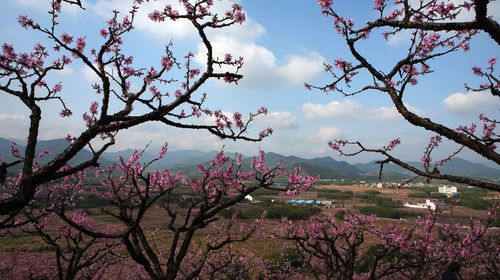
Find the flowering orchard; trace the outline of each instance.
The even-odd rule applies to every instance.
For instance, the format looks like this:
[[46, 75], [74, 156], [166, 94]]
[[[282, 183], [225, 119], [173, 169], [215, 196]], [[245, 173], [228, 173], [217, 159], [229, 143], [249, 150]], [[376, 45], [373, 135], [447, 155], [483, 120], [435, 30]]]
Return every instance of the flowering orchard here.
[[[311, 272], [317, 279], [438, 279], [442, 272], [453, 262], [459, 262], [463, 267], [461, 275], [463, 279], [496, 279], [500, 276], [498, 272], [500, 248], [497, 233], [488, 229], [490, 220], [485, 225], [473, 220], [467, 227], [460, 224], [440, 224], [436, 222], [442, 210], [438, 207], [436, 211], [429, 210], [424, 218], [418, 218], [409, 225], [399, 223], [382, 226], [377, 225], [375, 217], [362, 215], [356, 212], [349, 212], [340, 220], [333, 215], [324, 215], [314, 216], [304, 221], [294, 222], [284, 220], [279, 228], [274, 234], [281, 239], [292, 241], [292, 248], [299, 252], [304, 260], [304, 269]], [[376, 245], [366, 245], [371, 238]], [[490, 218], [494, 217], [495, 213], [490, 213]]]
[[[208, 29], [216, 29], [242, 23], [245, 18], [241, 7], [235, 4], [221, 16], [214, 16], [210, 11], [213, 1], [197, 1], [195, 5], [183, 0], [184, 13], [174, 10], [169, 6], [150, 15], [151, 21], [180, 20], [188, 20], [197, 31], [207, 53], [205, 69], [201, 70], [192, 66], [193, 53], [187, 52], [180, 61], [171, 50], [172, 44], [165, 45], [164, 55], [158, 58], [156, 65], [148, 66], [134, 65], [134, 57], [121, 50], [128, 35], [133, 29], [135, 16], [143, 1], [137, 1], [126, 16], [117, 13], [107, 21], [102, 29], [96, 31], [102, 38], [100, 45], [88, 46], [84, 36], [78, 36], [59, 30], [58, 19], [63, 7], [61, 1], [53, 1], [50, 12], [51, 24], [45, 28], [26, 15], [19, 16], [18, 21], [21, 27], [48, 37], [52, 45], [46, 47], [37, 42], [30, 53], [24, 52], [7, 43], [3, 44], [0, 58], [1, 80], [0, 89], [3, 93], [16, 97], [30, 113], [30, 124], [25, 153], [17, 152], [12, 154], [20, 160], [2, 164], [2, 175], [8, 167], [23, 167], [17, 179], [8, 179], [9, 194], [0, 200], [0, 214], [5, 215], [1, 223], [4, 227], [14, 220], [14, 216], [30, 204], [45, 184], [76, 174], [88, 168], [97, 166], [100, 155], [115, 142], [116, 135], [122, 130], [148, 122], [160, 122], [168, 126], [186, 129], [201, 129], [223, 138], [259, 141], [273, 132], [270, 128], [263, 131], [256, 137], [247, 136], [246, 132], [249, 124], [257, 115], [266, 114], [267, 110], [264, 106], [245, 118], [238, 112], [232, 118], [225, 116], [220, 109], [211, 109], [204, 106], [207, 96], [197, 91], [208, 79], [222, 79], [229, 83], [235, 83], [243, 77], [238, 72], [243, 64], [243, 58], [234, 58], [229, 54], [222, 58], [214, 57], [211, 44], [206, 33]], [[49, 84], [45, 81], [53, 72], [60, 71], [75, 61], [80, 62], [100, 79], [91, 86], [96, 98], [89, 106], [89, 110], [82, 117], [87, 129], [78, 135], [66, 135], [70, 145], [59, 155], [43, 166], [37, 164], [36, 148], [40, 121], [42, 117], [41, 104], [47, 102], [58, 102], [61, 106], [60, 116], [64, 118], [72, 116], [72, 110], [66, 106], [65, 97], [61, 94], [63, 83]], [[95, 154], [91, 159], [72, 166], [67, 166], [67, 162], [86, 146]], [[203, 115], [215, 117], [215, 123], [200, 125], [195, 121]], [[184, 72], [184, 76], [179, 78], [170, 73], [175, 69]], [[105, 142], [98, 148], [91, 142], [97, 138]], [[220, 72], [221, 66], [234, 71]], [[146, 107], [146, 112], [135, 108]]]
[[[17, 279], [46, 277], [64, 279], [95, 279], [110, 273], [107, 268], [123, 259], [131, 259], [139, 268], [136, 274], [151, 279], [199, 278], [201, 274], [212, 273], [218, 260], [211, 256], [221, 254], [222, 249], [231, 243], [244, 241], [255, 231], [260, 222], [250, 225], [235, 223], [234, 217], [226, 222], [219, 223], [219, 212], [243, 200], [245, 196], [260, 188], [271, 188], [276, 177], [286, 177], [289, 183], [281, 189], [296, 192], [310, 188], [316, 179], [285, 170], [279, 165], [272, 167], [264, 165], [264, 151], [252, 161], [250, 170], [243, 170], [241, 155], [232, 160], [220, 152], [209, 165], [198, 165], [199, 174], [198, 178], [189, 178], [180, 173], [172, 174], [169, 170], [152, 172], [147, 168], [154, 160], [148, 163], [141, 163], [141, 153], [136, 151], [130, 158], [100, 169], [98, 161], [103, 152], [115, 143], [115, 137], [122, 130], [148, 122], [160, 122], [176, 128], [205, 130], [222, 138], [251, 141], [259, 141], [273, 133], [271, 128], [265, 129], [255, 137], [247, 136], [247, 128], [256, 116], [267, 113], [265, 106], [245, 117], [236, 111], [231, 118], [222, 113], [221, 109], [211, 109], [204, 106], [207, 95], [198, 93], [200, 87], [210, 79], [222, 79], [228, 83], [237, 83], [242, 77], [238, 72], [243, 64], [243, 58], [234, 58], [228, 53], [222, 58], [214, 57], [207, 31], [245, 22], [245, 14], [240, 5], [233, 3], [227, 11], [219, 15], [212, 13], [213, 0], [181, 1], [183, 11], [174, 10], [170, 5], [149, 15], [152, 24], [181, 20], [189, 21], [198, 34], [207, 54], [204, 70], [193, 67], [193, 53], [187, 52], [180, 60], [172, 50], [172, 42], [164, 47], [164, 55], [159, 57], [155, 65], [147, 66], [135, 65], [133, 56], [123, 51], [128, 35], [133, 30], [136, 13], [149, 1], [135, 1], [128, 14], [115, 13], [97, 33], [101, 36], [101, 45], [90, 46], [85, 38], [60, 29], [58, 20], [66, 5], [76, 5], [85, 10], [80, 1], [64, 1], [54, 0], [49, 8], [50, 24], [45, 27], [25, 14], [18, 17], [20, 27], [47, 37], [51, 45], [35, 44], [31, 52], [25, 52], [8, 43], [3, 43], [0, 58], [0, 90], [4, 93], [16, 97], [31, 114], [26, 149], [21, 152], [13, 142], [11, 153], [17, 160], [2, 163], [2, 192], [0, 206], [2, 237], [21, 232], [39, 236], [55, 254], [54, 261], [41, 266], [24, 269], [15, 263], [5, 264], [3, 273]], [[60, 118], [72, 117], [73, 112], [65, 100], [62, 83], [49, 84], [48, 79], [53, 72], [60, 71], [77, 61], [97, 75], [99, 81], [89, 86], [95, 97], [82, 117], [86, 128], [78, 135], [67, 135], [68, 147], [47, 163], [41, 164], [39, 160], [51, 151], [35, 154], [42, 115], [41, 104], [47, 102], [57, 102], [61, 105]], [[78, 207], [85, 196], [106, 201], [106, 214], [116, 222], [106, 224], [90, 217]], [[144, 228], [143, 219], [154, 206], [164, 210], [165, 224], [154, 229]], [[207, 236], [201, 243], [193, 244], [194, 233], [208, 226], [219, 227], [217, 236]], [[94, 153], [91, 159], [70, 166], [68, 162], [85, 147]], [[85, 179], [89, 172], [95, 172], [101, 186], [88, 186]], [[213, 124], [197, 124], [196, 120], [202, 116], [212, 116], [215, 120]], [[6, 175], [7, 168], [18, 168], [18, 176], [10, 177]], [[167, 145], [160, 150], [157, 160], [167, 156]], [[184, 201], [187, 206], [184, 212], [172, 204]], [[92, 142], [97, 138], [104, 142], [98, 147]], [[174, 77], [174, 69], [185, 75]], [[146, 108], [146, 112], [134, 109], [139, 107]]]
[[[483, 32], [491, 38], [491, 43], [497, 46], [500, 42], [500, 25], [488, 15], [488, 6], [492, 1], [483, 0], [471, 1], [418, 1], [398, 0], [394, 1], [374, 0], [373, 8], [378, 16], [363, 24], [357, 24], [352, 20], [338, 13], [335, 6], [335, 0], [317, 0], [323, 14], [333, 19], [335, 31], [343, 38], [353, 60], [339, 58], [332, 64], [325, 64], [325, 71], [330, 73], [333, 79], [329, 84], [322, 86], [305, 85], [307, 89], [318, 89], [325, 92], [336, 92], [345, 96], [361, 94], [383, 93], [388, 96], [400, 115], [411, 124], [438, 134], [431, 138], [423, 153], [421, 160], [423, 168], [412, 165], [390, 154], [402, 140], [398, 138], [390, 141], [388, 145], [381, 148], [370, 148], [358, 141], [336, 140], [330, 142], [330, 147], [342, 155], [353, 156], [363, 153], [373, 153], [382, 155], [380, 175], [385, 163], [394, 163], [422, 177], [430, 179], [441, 179], [480, 187], [496, 191], [500, 190], [500, 184], [477, 179], [441, 173], [438, 169], [466, 148], [478, 155], [500, 165], [500, 157], [497, 146], [500, 139], [497, 133], [498, 119], [494, 116], [479, 115], [480, 125], [471, 120], [472, 125], [462, 125], [458, 127], [448, 127], [412, 111], [405, 102], [411, 87], [418, 87], [419, 80], [431, 79], [433, 71], [433, 66], [445, 56], [451, 56], [455, 53], [468, 51], [473, 40]], [[378, 68], [375, 62], [363, 54], [361, 48], [379, 35], [383, 41], [395, 36], [404, 36], [410, 34], [406, 53], [396, 59], [394, 64], [386, 69]], [[465, 81], [465, 89], [472, 92], [488, 93], [495, 97], [499, 97], [500, 82], [495, 71], [496, 57], [492, 57], [487, 61], [479, 61], [466, 71], [481, 78], [483, 82], [478, 85], [472, 85]], [[432, 152], [440, 145], [444, 138], [458, 145], [457, 150], [445, 158], [435, 160], [431, 156]], [[371, 82], [358, 89], [351, 87], [353, 79], [366, 74]], [[468, 14], [472, 18], [467, 21], [462, 21]]]
[[[500, 249], [498, 235], [490, 229], [490, 222], [498, 216], [494, 206], [487, 221], [471, 221], [469, 225], [436, 223], [441, 211], [431, 212], [408, 225], [401, 223], [379, 226], [374, 216], [364, 216], [352, 210], [341, 219], [325, 213], [297, 222], [283, 221], [271, 231], [264, 231], [265, 213], [253, 221], [239, 221], [237, 211], [225, 219], [221, 215], [258, 189], [276, 189], [291, 195], [310, 190], [318, 178], [302, 175], [299, 168], [287, 171], [280, 163], [270, 166], [265, 163], [266, 154], [262, 151], [247, 164], [241, 154], [231, 157], [220, 151], [210, 162], [198, 164], [195, 177], [168, 170], [150, 170], [155, 161], [169, 157], [167, 145], [163, 146], [154, 160], [145, 161], [140, 150], [107, 166], [99, 166], [99, 159], [123, 130], [149, 122], [159, 122], [171, 127], [207, 131], [221, 138], [246, 141], [259, 141], [273, 133], [270, 127], [251, 137], [248, 132], [250, 124], [256, 117], [268, 113], [265, 106], [246, 116], [238, 112], [228, 116], [219, 108], [205, 107], [208, 95], [199, 93], [201, 86], [211, 79], [220, 79], [227, 83], [238, 83], [244, 59], [227, 54], [215, 57], [208, 31], [243, 23], [247, 17], [239, 4], [231, 3], [228, 10], [217, 14], [212, 0], [180, 0], [181, 10], [168, 5], [149, 14], [150, 24], [165, 24], [172, 21], [187, 21], [193, 26], [207, 55], [203, 68], [196, 68], [192, 52], [176, 54], [173, 43], [168, 43], [154, 65], [138, 65], [125, 48], [139, 10], [151, 1], [135, 0], [128, 14], [114, 13], [96, 33], [100, 36], [101, 44], [91, 45], [84, 35], [71, 33], [58, 23], [68, 4], [86, 10], [81, 0], [52, 0], [47, 26], [25, 14], [18, 17], [20, 28], [47, 38], [48, 46], [37, 42], [29, 53], [9, 43], [3, 43], [0, 55], [0, 91], [15, 98], [25, 106], [30, 116], [26, 148], [23, 152], [12, 142], [11, 153], [15, 160], [0, 164], [0, 237], [5, 240], [21, 236], [39, 238], [45, 245], [43, 253], [23, 252], [1, 253], [0, 278], [13, 279], [358, 279], [435, 279], [453, 262], [462, 262], [470, 279], [498, 279]], [[430, 60], [468, 47], [468, 43], [480, 29], [498, 38], [494, 24], [480, 12], [484, 1], [467, 2], [458, 7], [422, 0], [416, 11], [405, 1], [395, 1], [398, 8], [386, 16], [386, 1], [375, 1], [374, 8], [382, 14], [379, 19], [358, 30], [351, 21], [336, 14], [331, 1], [318, 1], [324, 14], [334, 17], [336, 30], [344, 37], [359, 65], [340, 59], [326, 67], [336, 80], [326, 87], [306, 86], [327, 91], [335, 90], [347, 95], [373, 89], [388, 93], [400, 113], [412, 123], [423, 126], [465, 146], [498, 163], [496, 150], [495, 118], [480, 116], [484, 124], [483, 134], [477, 134], [476, 125], [450, 129], [410, 113], [401, 100], [406, 84], [415, 85], [418, 77], [430, 74]], [[66, 136], [68, 147], [47, 161], [43, 161], [52, 151], [36, 152], [44, 103], [57, 103], [61, 119], [75, 117], [64, 91], [64, 82], [51, 83], [50, 76], [74, 63], [82, 64], [99, 79], [88, 87], [94, 98], [83, 115], [84, 131]], [[405, 28], [417, 29], [410, 52], [388, 75], [380, 73], [356, 51], [355, 43], [368, 36], [371, 30], [383, 26], [395, 28], [385, 36], [391, 36]], [[433, 137], [423, 156], [425, 171], [415, 170], [388, 154], [401, 143], [398, 138], [382, 149], [370, 150], [357, 143], [362, 152], [376, 152], [422, 176], [471, 184], [498, 191], [497, 184], [431, 172], [431, 153], [442, 141], [441, 137]], [[274, 261], [261, 258], [236, 246], [256, 235], [270, 238], [284, 249], [292, 248], [298, 257], [294, 260]], [[474, 74], [485, 78], [485, 84], [467, 86], [472, 90], [487, 90], [498, 96], [498, 81], [493, 68], [496, 62], [493, 58], [486, 68], [473, 67]], [[373, 75], [375, 83], [358, 92], [348, 93], [339, 84], [347, 83], [362, 69]], [[476, 21], [455, 26], [441, 21], [452, 18], [464, 9], [476, 10]], [[85, 147], [92, 152], [92, 158], [73, 164], [68, 164]], [[101, 203], [101, 209], [90, 211], [83, 206], [90, 199]], [[331, 147], [342, 152], [347, 140], [331, 143]], [[444, 38], [430, 30], [456, 30]], [[196, 120], [203, 116], [213, 119], [213, 124], [202, 124]], [[7, 174], [8, 169], [17, 171], [14, 176]], [[374, 239], [377, 246], [365, 242]], [[285, 184], [275, 185], [277, 179]]]

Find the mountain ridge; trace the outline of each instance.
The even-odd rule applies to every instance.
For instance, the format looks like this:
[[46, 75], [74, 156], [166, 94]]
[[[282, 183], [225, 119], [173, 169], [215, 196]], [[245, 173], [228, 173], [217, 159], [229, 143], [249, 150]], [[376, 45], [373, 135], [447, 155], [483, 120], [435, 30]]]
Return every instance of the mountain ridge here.
[[[379, 165], [373, 162], [351, 164], [345, 161], [340, 161], [328, 156], [306, 159], [291, 155], [286, 156], [269, 151], [266, 155], [266, 164], [273, 165], [282, 162], [283, 167], [290, 169], [300, 165], [303, 172], [309, 175], [320, 176], [325, 179], [366, 179], [378, 177]], [[193, 150], [169, 150], [164, 159], [154, 162], [149, 168], [154, 169], [170, 169], [194, 172], [198, 163], [207, 163], [215, 156], [216, 151], [205, 152], [191, 149]], [[453, 159], [440, 169], [442, 173], [466, 176], [491, 180], [500, 180], [500, 169], [492, 168], [480, 163], [475, 163], [458, 157]], [[40, 160], [42, 164], [46, 163], [66, 148], [69, 144], [65, 139], [39, 140], [37, 147], [37, 154], [44, 150], [50, 150], [51, 154]], [[120, 157], [126, 159], [132, 155], [134, 149], [128, 149], [120, 151], [104, 152], [99, 160], [100, 166], [104, 167], [109, 165]], [[393, 164], [385, 164], [384, 169], [384, 179], [400, 179], [410, 176], [409, 172], [400, 167]], [[10, 161], [15, 160], [10, 154], [10, 140], [0, 137], [0, 160]], [[68, 163], [72, 165], [90, 159], [93, 154], [84, 148]], [[157, 157], [160, 149], [149, 149], [143, 152], [142, 162], [148, 162]], [[252, 156], [244, 156], [244, 165], [249, 168]], [[421, 162], [408, 162], [417, 167], [423, 167]], [[19, 149], [23, 152], [24, 146], [18, 145]], [[237, 154], [227, 152], [232, 158]]]

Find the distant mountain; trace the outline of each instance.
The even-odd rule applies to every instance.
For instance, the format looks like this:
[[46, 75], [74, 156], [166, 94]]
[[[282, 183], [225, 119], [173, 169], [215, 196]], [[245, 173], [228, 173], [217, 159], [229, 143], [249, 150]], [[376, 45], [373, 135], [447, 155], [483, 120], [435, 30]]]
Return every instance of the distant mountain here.
[[448, 162], [442, 167], [440, 168], [440, 172], [454, 175], [458, 175], [477, 178], [490, 179], [500, 179], [500, 170], [493, 168], [487, 166], [479, 163], [474, 163], [461, 158], [455, 158]]
[[337, 161], [330, 157], [322, 157], [320, 158], [314, 158], [310, 160], [309, 161], [313, 164], [319, 166], [324, 166], [330, 168], [328, 169], [336, 170], [342, 178], [354, 178], [362, 176], [362, 170], [344, 161]]
[[341, 162], [337, 161], [330, 157], [317, 158], [311, 159], [305, 159], [294, 156], [284, 156], [276, 153], [268, 152], [266, 155], [266, 164], [273, 165], [279, 162], [283, 161], [283, 167], [290, 169], [294, 168], [294, 166], [300, 166], [303, 172], [309, 175], [316, 176], [318, 175], [325, 179], [356, 178], [362, 177], [362, 171], [356, 167], [344, 161]]
[[[45, 150], [49, 152], [49, 155], [38, 159], [39, 163], [45, 164], [61, 153], [67, 148], [69, 144], [66, 140], [62, 139], [55, 139], [53, 140], [42, 140], [38, 141], [36, 150], [36, 154], [38, 154]], [[0, 158], [3, 160], [9, 162], [15, 159], [10, 155], [11, 141], [4, 138], [0, 138]], [[92, 152], [85, 149], [83, 149], [74, 156], [69, 162], [70, 165], [75, 165], [87, 160], [91, 159], [93, 155]], [[104, 157], [98, 160], [101, 166], [107, 166], [111, 164], [111, 161], [106, 160]], [[26, 147], [17, 143], [17, 146], [21, 153], [23, 153]]]
[[10, 153], [11, 145], [11, 141], [7, 139], [3, 138], [0, 138], [0, 160], [8, 162], [10, 162], [14, 160], [14, 156], [13, 158]]
[[[468, 177], [479, 178], [491, 180], [500, 180], [500, 169], [495, 169], [479, 163], [474, 163], [458, 157], [456, 157], [439, 168], [440, 172], [452, 175], [456, 175]], [[384, 176], [410, 176], [410, 172], [394, 164], [385, 164], [383, 172]], [[364, 171], [366, 175], [378, 175], [380, 165], [376, 164], [376, 160], [368, 163], [355, 164], [355, 166]], [[409, 164], [418, 168], [423, 169], [423, 163], [419, 162], [409, 162]]]
[[[379, 165], [374, 161], [366, 163], [350, 164], [344, 161], [338, 161], [330, 157], [325, 157], [306, 159], [294, 156], [286, 156], [268, 151], [266, 155], [266, 164], [271, 165], [283, 162], [283, 167], [291, 169], [299, 165], [305, 174], [316, 176], [318, 175], [325, 179], [369, 179], [378, 177]], [[164, 169], [181, 170], [187, 174], [196, 174], [196, 164], [201, 163], [208, 163], [215, 157], [216, 151], [206, 152], [196, 150], [169, 150], [165, 158], [152, 164], [149, 169]], [[500, 169], [492, 168], [479, 163], [475, 163], [459, 158], [455, 158], [439, 169], [442, 173], [494, 180], [500, 180]], [[40, 161], [46, 163], [66, 148], [69, 144], [64, 138], [44, 141], [39, 141], [37, 147], [37, 153], [46, 149], [52, 153], [46, 158]], [[384, 167], [384, 180], [399, 180], [412, 175], [401, 167], [387, 163]], [[116, 160], [121, 156], [126, 160], [133, 154], [134, 150], [128, 148], [127, 150], [103, 153], [99, 162], [102, 167], [107, 166]], [[0, 137], [0, 159], [8, 161], [13, 160], [10, 151], [11, 141]], [[92, 153], [84, 149], [77, 154], [70, 162], [71, 166], [92, 158]], [[146, 149], [140, 162], [148, 162], [157, 157], [159, 149]], [[245, 156], [243, 163], [246, 168], [250, 167], [252, 157]], [[409, 162], [415, 166], [421, 168], [423, 163], [417, 162]], [[235, 153], [225, 153], [234, 159]], [[24, 146], [18, 145], [19, 149], [23, 152]]]
[[[153, 163], [149, 168], [156, 169], [160, 169], [171, 168], [175, 166], [185, 166], [194, 165], [201, 162], [206, 162], [210, 160], [215, 156], [215, 152], [204, 152], [197, 150], [184, 150], [172, 151], [168, 150], [166, 156], [162, 159]], [[126, 160], [133, 154], [134, 150], [130, 149], [121, 151], [109, 152], [103, 153], [103, 158], [112, 162], [116, 161], [120, 156]], [[159, 149], [149, 149], [144, 151], [142, 156], [141, 161], [145, 163], [150, 161], [158, 157], [159, 153]]]

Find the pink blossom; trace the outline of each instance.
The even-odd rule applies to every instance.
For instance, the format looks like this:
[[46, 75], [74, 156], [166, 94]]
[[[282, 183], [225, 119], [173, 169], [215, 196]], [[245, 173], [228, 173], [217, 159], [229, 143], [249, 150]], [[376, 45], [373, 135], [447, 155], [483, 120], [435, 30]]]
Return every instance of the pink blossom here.
[[387, 86], [391, 87], [395, 87], [397, 84], [398, 83], [389, 80], [385, 80], [384, 82]]
[[71, 63], [71, 59], [69, 57], [65, 56], [63, 56], [63, 60], [62, 58], [64, 64], [70, 64]]
[[20, 152], [17, 146], [17, 143], [15, 141], [11, 141], [11, 143], [10, 154], [14, 157], [20, 157]]
[[60, 116], [63, 117], [68, 117], [72, 115], [72, 111], [68, 109], [64, 109], [60, 112]]
[[431, 157], [428, 155], [426, 155], [422, 157], [421, 160], [424, 164], [429, 164], [431, 161]]
[[190, 69], [189, 72], [189, 78], [194, 78], [199, 75], [200, 75], [200, 69]]
[[472, 70], [474, 74], [475, 75], [480, 77], [484, 76], [484, 74], [481, 68], [477, 66], [473, 66], [472, 69]]
[[73, 135], [67, 134], [67, 136], [65, 138], [66, 141], [71, 142], [75, 141], [76, 139], [76, 137], [71, 136]]
[[174, 94], [176, 98], [178, 98], [182, 96], [182, 92], [178, 89], [179, 90], [176, 90]]
[[398, 138], [396, 139], [391, 140], [388, 146], [388, 150], [391, 150], [395, 148], [395, 147], [401, 143], [400, 139]]
[[242, 120], [242, 116], [239, 112], [235, 112], [233, 115], [233, 119], [235, 123], [236, 127], [240, 128], [241, 129], [245, 128], [244, 127], [244, 122]]
[[459, 46], [466, 52], [470, 50], [470, 44], [466, 43], [461, 43]]
[[156, 22], [161, 22], [165, 20], [165, 17], [158, 11], [156, 10], [148, 14], [149, 19]]
[[103, 36], [101, 37], [106, 38], [108, 35], [108, 30], [104, 28], [103, 28], [101, 29], [100, 30], [100, 36]]
[[39, 25], [35, 23], [34, 23], [33, 19], [32, 19], [25, 15], [22, 15], [18, 17], [18, 22], [21, 26], [22, 27], [27, 29], [28, 27], [37, 28], [39, 27]]
[[86, 46], [85, 38], [83, 37], [79, 37], [77, 40], [77, 44], [76, 48], [79, 52], [83, 52]]
[[152, 93], [155, 98], [159, 99], [161, 98], [161, 94], [157, 87], [155, 86], [151, 86], [149, 89], [151, 93]]
[[266, 115], [268, 112], [268, 111], [267, 107], [263, 107], [265, 106], [261, 107], [260, 107], [257, 112], [258, 114], [262, 114]]
[[66, 33], [63, 33], [61, 36], [61, 41], [62, 39], [63, 43], [67, 44], [71, 44], [73, 41], [73, 36], [70, 35]]
[[93, 101], [91, 104], [90, 109], [89, 107], [89, 111], [93, 114], [97, 114], [99, 104], [97, 103], [99, 102]]
[[165, 145], [161, 147], [159, 153], [159, 157], [160, 159], [164, 158], [165, 155], [168, 149], [168, 147], [166, 143]]
[[169, 59], [170, 58], [165, 56], [161, 58], [161, 64], [164, 68], [165, 66], [166, 71], [172, 70], [171, 69], [173, 65], [173, 62]]
[[171, 5], [166, 5], [164, 10], [165, 14], [167, 14], [170, 18], [171, 16], [171, 19], [175, 21], [179, 15], [179, 12], [171, 7]]
[[483, 125], [483, 138], [486, 139], [490, 138], [493, 134], [494, 136], [494, 131], [496, 127], [496, 124], [494, 122], [488, 123], [485, 122]]
[[333, 149], [335, 151], [340, 151], [342, 147], [344, 147], [346, 143], [345, 141], [341, 140], [335, 140], [334, 142], [330, 141], [328, 144], [332, 150]]
[[96, 92], [97, 93], [99, 94], [101, 91], [101, 85], [98, 83], [94, 83], [92, 86], [92, 87]]
[[13, 45], [5, 43], [2, 46], [2, 52], [5, 57], [9, 59], [15, 59], [16, 55], [14, 51]]
[[384, 6], [385, 2], [385, 0], [374, 0], [374, 9], [377, 10], [382, 10]]
[[192, 108], [192, 115], [198, 118], [201, 116], [201, 109], [200, 111], [199, 107], [193, 105], [191, 108]]
[[473, 3], [469, 2], [465, 1], [467, 2], [464, 2], [463, 7], [469, 11], [474, 5]]
[[43, 80], [41, 80], [37, 82], [37, 86], [39, 87], [43, 87], [47, 85], [45, 81]]
[[317, 0], [317, 2], [320, 6], [321, 7], [323, 12], [327, 12], [328, 11], [330, 6], [332, 5], [333, 1], [334, 0]]
[[225, 53], [224, 62], [229, 64], [230, 62], [231, 64], [232, 59], [232, 55], [228, 53], [226, 55]]
[[234, 13], [234, 19], [236, 23], [242, 24], [246, 19], [245, 13], [241, 11], [238, 11]]
[[269, 127], [266, 129], [262, 130], [259, 134], [259, 138], [262, 139], [272, 134], [273, 133], [273, 129]]
[[62, 89], [62, 84], [60, 83], [56, 83], [58, 84], [55, 84], [52, 90], [54, 93], [60, 92]]
[[90, 116], [86, 113], [84, 113], [82, 117], [88, 128], [92, 126], [94, 124], [95, 120], [95, 119]]

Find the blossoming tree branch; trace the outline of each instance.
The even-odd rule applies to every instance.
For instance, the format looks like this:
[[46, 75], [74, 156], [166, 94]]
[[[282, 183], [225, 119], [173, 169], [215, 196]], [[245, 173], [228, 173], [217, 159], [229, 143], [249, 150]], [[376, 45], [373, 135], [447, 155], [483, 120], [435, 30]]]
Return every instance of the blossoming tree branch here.
[[[255, 138], [246, 134], [249, 123], [257, 116], [268, 112], [264, 106], [245, 118], [238, 112], [232, 118], [225, 116], [220, 109], [211, 109], [203, 106], [207, 96], [199, 93], [200, 86], [210, 79], [222, 79], [229, 83], [236, 83], [243, 77], [238, 72], [243, 64], [243, 58], [233, 58], [230, 53], [222, 57], [214, 57], [212, 46], [206, 32], [210, 29], [218, 29], [241, 23], [245, 20], [245, 14], [237, 3], [221, 16], [210, 13], [212, 1], [197, 1], [193, 4], [187, 1], [181, 1], [185, 9], [184, 14], [168, 6], [162, 11], [154, 11], [149, 17], [154, 21], [187, 20], [196, 29], [207, 54], [204, 70], [193, 67], [193, 53], [187, 52], [180, 61], [172, 51], [172, 44], [165, 45], [164, 55], [152, 66], [142, 66], [134, 64], [134, 57], [124, 52], [122, 47], [126, 42], [128, 34], [133, 30], [135, 16], [143, 1], [136, 1], [128, 15], [114, 14], [98, 32], [102, 38], [100, 45], [88, 46], [84, 35], [71, 34], [61, 29], [58, 20], [63, 2], [54, 0], [50, 11], [51, 25], [44, 27], [26, 15], [19, 16], [18, 21], [21, 27], [32, 33], [37, 32], [47, 37], [52, 42], [49, 47], [36, 42], [31, 52], [18, 49], [8, 43], [3, 43], [0, 58], [0, 93], [16, 97], [30, 112], [30, 119], [26, 149], [21, 152], [13, 145], [13, 154], [18, 160], [2, 164], [2, 175], [8, 167], [23, 166], [17, 180], [7, 180], [3, 174], [0, 182], [10, 188], [12, 195], [3, 196], [0, 202], [0, 214], [7, 215], [2, 224], [12, 221], [14, 216], [32, 201], [35, 195], [46, 184], [98, 165], [99, 156], [115, 142], [115, 136], [122, 130], [148, 122], [160, 122], [168, 126], [186, 129], [205, 130], [221, 138], [238, 139], [249, 141], [259, 141], [273, 132], [270, 128], [263, 131]], [[88, 87], [95, 95], [95, 101], [89, 104], [89, 111], [82, 116], [87, 128], [78, 135], [66, 135], [70, 145], [60, 154], [43, 166], [37, 164], [36, 149], [42, 115], [40, 103], [57, 102], [61, 105], [61, 118], [72, 117], [72, 110], [66, 105], [63, 87], [63, 83], [50, 84], [46, 81], [54, 72], [61, 71], [75, 61], [79, 61], [98, 77], [99, 81]], [[89, 148], [95, 155], [90, 159], [70, 167], [66, 164], [83, 148]], [[195, 120], [203, 115], [215, 117], [215, 124], [197, 124]], [[93, 147], [91, 142], [98, 137], [106, 143], [98, 148]], [[175, 68], [185, 72], [183, 77], [175, 77], [172, 73]], [[222, 68], [233, 68], [230, 72], [217, 71]], [[80, 1], [68, 1], [81, 6]], [[120, 103], [121, 109], [114, 109]], [[146, 112], [137, 108], [147, 108]]]
[[[405, 102], [410, 87], [418, 86], [418, 80], [429, 78], [433, 74], [432, 66], [445, 56], [450, 56], [460, 51], [468, 51], [472, 40], [483, 31], [492, 39], [492, 43], [498, 46], [500, 39], [500, 25], [488, 15], [488, 4], [493, 1], [483, 0], [467, 1], [457, 4], [452, 1], [440, 1], [436, 0], [420, 1], [397, 0], [393, 1], [375, 0], [373, 6], [379, 16], [360, 26], [337, 12], [334, 1], [330, 0], [318, 0], [323, 15], [333, 18], [335, 29], [345, 41], [346, 46], [355, 61], [338, 58], [331, 64], [325, 64], [325, 70], [332, 75], [332, 82], [323, 86], [305, 85], [307, 89], [318, 89], [325, 92], [337, 92], [344, 96], [351, 96], [356, 94], [381, 92], [388, 96], [400, 115], [411, 124], [438, 134], [431, 138], [422, 155], [423, 168], [414, 166], [392, 155], [392, 151], [401, 143], [401, 138], [394, 139], [382, 148], [371, 148], [358, 141], [336, 140], [329, 143], [330, 147], [342, 155], [353, 156], [363, 153], [381, 154], [385, 158], [379, 161], [381, 176], [384, 164], [389, 163], [397, 164], [419, 176], [431, 179], [443, 179], [453, 182], [466, 184], [492, 190], [499, 191], [500, 187], [498, 183], [462, 176], [441, 173], [439, 169], [464, 149], [469, 149], [478, 155], [500, 165], [500, 155], [497, 147], [500, 139], [496, 131], [499, 122], [495, 116], [479, 115], [481, 129], [474, 123], [457, 127], [448, 127], [410, 110]], [[379, 34], [386, 40], [394, 36], [404, 36], [402, 32], [410, 32], [407, 52], [386, 69], [380, 67], [363, 54], [361, 45]], [[499, 97], [500, 82], [495, 70], [497, 59], [493, 57], [487, 61], [478, 61], [480, 66], [471, 66], [471, 73], [483, 78], [484, 82], [478, 85], [465, 84], [466, 89], [473, 92], [488, 93], [495, 97]], [[437, 160], [432, 159], [431, 154], [442, 143], [443, 137], [457, 144], [459, 148], [447, 157]], [[372, 81], [361, 88], [355, 89], [351, 87], [353, 79], [366, 74]], [[472, 12], [473, 16], [470, 21], [461, 21], [456, 18]]]

